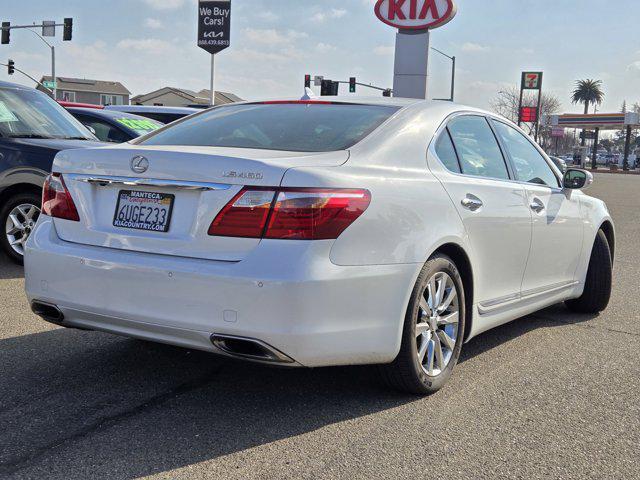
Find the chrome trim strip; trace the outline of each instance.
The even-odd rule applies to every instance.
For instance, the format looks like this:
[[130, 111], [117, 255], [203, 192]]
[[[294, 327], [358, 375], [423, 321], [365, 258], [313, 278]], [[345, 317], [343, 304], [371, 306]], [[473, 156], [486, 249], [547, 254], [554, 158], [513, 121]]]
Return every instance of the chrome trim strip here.
[[75, 181], [101, 186], [118, 185], [122, 186], [171, 188], [185, 190], [216, 191], [229, 189], [232, 186], [229, 184], [183, 181], [129, 177], [105, 176], [98, 176], [74, 174], [66, 174], [65, 178]]
[[497, 298], [480, 304], [481, 307], [488, 308], [494, 307], [502, 304], [510, 302], [514, 300], [519, 300], [522, 294], [517, 293], [511, 294], [506, 296]]
[[563, 282], [545, 287], [541, 287], [536, 289], [532, 289], [525, 291], [521, 293], [521, 298], [526, 299], [544, 294], [555, 293], [556, 291], [560, 291], [567, 288], [572, 287], [578, 284], [578, 281], [571, 281], [567, 282]]
[[557, 283], [550, 286], [527, 290], [518, 294], [514, 294], [502, 297], [478, 304], [478, 310], [481, 316], [492, 313], [512, 302], [517, 301], [531, 300], [539, 296], [555, 293], [575, 286], [580, 282], [576, 281]]

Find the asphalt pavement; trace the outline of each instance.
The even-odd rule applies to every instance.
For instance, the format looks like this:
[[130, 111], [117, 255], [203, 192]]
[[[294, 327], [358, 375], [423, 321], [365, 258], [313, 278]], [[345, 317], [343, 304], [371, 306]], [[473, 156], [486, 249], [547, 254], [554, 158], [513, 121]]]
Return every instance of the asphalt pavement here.
[[253, 365], [206, 354], [99, 333], [55, 328], [31, 314], [23, 293], [23, 270], [0, 257], [0, 478], [213, 478], [236, 479], [328, 478], [368, 479], [373, 478], [525, 478], [640, 478], [640, 199], [640, 177], [600, 174], [589, 193], [606, 200], [618, 227], [614, 294], [609, 309], [597, 316], [576, 315], [558, 305], [486, 333], [466, 344], [452, 380], [442, 391], [425, 399], [390, 392], [380, 385], [371, 367], [294, 370]]

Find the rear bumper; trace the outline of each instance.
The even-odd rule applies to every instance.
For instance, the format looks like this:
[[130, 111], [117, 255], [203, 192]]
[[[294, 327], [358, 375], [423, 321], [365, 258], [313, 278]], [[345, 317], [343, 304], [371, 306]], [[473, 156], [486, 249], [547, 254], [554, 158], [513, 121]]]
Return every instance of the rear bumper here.
[[60, 240], [50, 219], [43, 216], [28, 242], [25, 257], [26, 291], [29, 299], [56, 305], [64, 315], [63, 325], [102, 331], [220, 353], [209, 340], [213, 333], [256, 339], [280, 351], [300, 365], [311, 366], [379, 363], [392, 362], [399, 350], [402, 324], [411, 289], [421, 265], [337, 266], [328, 260], [332, 241], [300, 242], [265, 240], [242, 262], [225, 262], [191, 259], [125, 251], [75, 244]]

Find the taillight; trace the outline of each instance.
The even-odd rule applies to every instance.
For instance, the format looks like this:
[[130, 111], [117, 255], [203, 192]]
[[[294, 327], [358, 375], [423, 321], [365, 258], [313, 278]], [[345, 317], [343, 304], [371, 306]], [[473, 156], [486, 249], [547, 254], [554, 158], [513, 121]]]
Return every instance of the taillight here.
[[335, 239], [363, 213], [369, 205], [371, 198], [368, 190], [295, 188], [274, 189], [252, 188], [248, 187], [244, 189], [229, 202], [216, 217], [209, 229], [209, 235], [258, 238], [309, 240]]
[[266, 223], [275, 194], [275, 190], [257, 190], [243, 189], [228, 203], [216, 217], [212, 223], [208, 231], [209, 235], [237, 237], [260, 238], [263, 234]]
[[42, 207], [42, 213], [52, 217], [75, 221], [80, 221], [76, 207], [60, 173], [52, 173], [47, 178], [43, 186]]

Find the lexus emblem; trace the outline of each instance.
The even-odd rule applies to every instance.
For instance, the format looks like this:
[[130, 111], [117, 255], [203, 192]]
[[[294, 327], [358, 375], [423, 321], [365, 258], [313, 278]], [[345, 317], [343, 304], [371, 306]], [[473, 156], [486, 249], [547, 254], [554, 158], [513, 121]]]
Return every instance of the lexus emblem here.
[[147, 158], [143, 156], [136, 156], [131, 159], [130, 164], [131, 170], [136, 173], [142, 173], [146, 172], [149, 166], [149, 162]]

